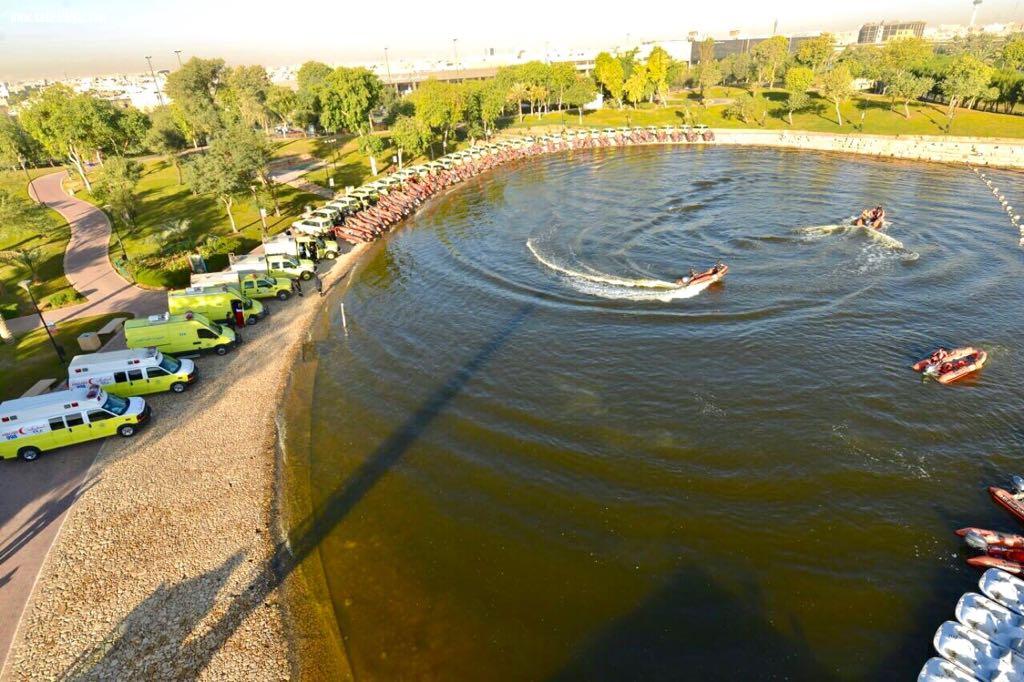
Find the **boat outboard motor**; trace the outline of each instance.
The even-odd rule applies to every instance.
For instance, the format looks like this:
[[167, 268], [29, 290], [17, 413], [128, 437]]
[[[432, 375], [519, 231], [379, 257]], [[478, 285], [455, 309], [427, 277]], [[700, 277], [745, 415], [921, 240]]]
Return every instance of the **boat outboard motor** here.
[[1011, 479], [1011, 483], [1015, 493], [1019, 494], [1024, 493], [1024, 477], [1017, 475], [1013, 475]]
[[973, 531], [970, 531], [965, 534], [964, 539], [967, 545], [972, 548], [982, 551], [986, 551], [988, 547], [988, 544], [983, 536]]

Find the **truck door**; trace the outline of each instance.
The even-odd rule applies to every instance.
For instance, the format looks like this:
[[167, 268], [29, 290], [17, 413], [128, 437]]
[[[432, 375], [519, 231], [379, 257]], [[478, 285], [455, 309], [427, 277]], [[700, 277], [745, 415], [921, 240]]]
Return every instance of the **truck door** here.
[[93, 437], [90, 431], [90, 426], [86, 424], [82, 413], [74, 413], [65, 415], [64, 419], [67, 427], [67, 434], [71, 443], [78, 443], [89, 440]]
[[196, 331], [197, 333], [197, 339], [193, 344], [198, 348], [210, 347], [210, 341], [218, 339], [218, 335], [211, 330], [205, 327], [198, 327]]
[[116, 423], [110, 421], [115, 415], [100, 409], [94, 409], [86, 413], [92, 432], [92, 437], [114, 435]]

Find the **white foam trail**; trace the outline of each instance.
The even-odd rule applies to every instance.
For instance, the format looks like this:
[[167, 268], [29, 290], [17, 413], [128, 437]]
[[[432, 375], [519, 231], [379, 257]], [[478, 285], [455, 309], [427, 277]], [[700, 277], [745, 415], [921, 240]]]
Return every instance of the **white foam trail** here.
[[673, 300], [692, 298], [708, 287], [710, 282], [691, 286], [681, 286], [669, 281], [654, 279], [629, 279], [606, 274], [595, 271], [585, 272], [561, 265], [542, 255], [529, 239], [526, 246], [538, 261], [552, 270], [565, 276], [573, 288], [582, 293], [607, 298], [643, 301], [660, 301], [665, 302]]
[[903, 243], [891, 236], [879, 230], [863, 226], [858, 226], [847, 224], [833, 224], [800, 228], [799, 227], [798, 232], [810, 234], [853, 233], [857, 231], [865, 233], [872, 239], [890, 248], [898, 250], [905, 250]]

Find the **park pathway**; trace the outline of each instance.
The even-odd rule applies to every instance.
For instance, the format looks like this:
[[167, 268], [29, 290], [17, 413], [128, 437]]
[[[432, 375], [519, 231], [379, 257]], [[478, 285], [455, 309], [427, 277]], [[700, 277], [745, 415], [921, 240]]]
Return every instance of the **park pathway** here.
[[[32, 192], [43, 203], [60, 214], [71, 227], [71, 237], [64, 255], [64, 271], [73, 288], [86, 298], [86, 302], [44, 312], [47, 323], [58, 323], [72, 318], [124, 311], [133, 313], [137, 316], [156, 313], [165, 308], [166, 296], [165, 292], [142, 289], [125, 280], [114, 268], [109, 260], [110, 223], [106, 215], [92, 204], [68, 195], [62, 187], [67, 172], [61, 171], [36, 178], [32, 183]], [[8, 324], [16, 335], [40, 326], [38, 316], [31, 315], [10, 320]]]
[[315, 170], [325, 167], [328, 162], [308, 156], [296, 164], [271, 169], [270, 175], [275, 182], [288, 185], [301, 190], [321, 197], [329, 200], [335, 196], [333, 191], [304, 179], [305, 176]]

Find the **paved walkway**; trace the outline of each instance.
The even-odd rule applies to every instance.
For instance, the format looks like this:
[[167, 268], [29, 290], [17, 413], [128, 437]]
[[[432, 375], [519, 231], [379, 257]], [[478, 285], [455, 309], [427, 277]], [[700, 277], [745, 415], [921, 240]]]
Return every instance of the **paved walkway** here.
[[[55, 210], [71, 225], [71, 236], [64, 258], [64, 271], [71, 285], [86, 298], [86, 302], [45, 312], [44, 317], [49, 324], [73, 318], [121, 311], [132, 312], [137, 316], [158, 313], [166, 307], [166, 292], [141, 289], [126, 281], [114, 268], [109, 259], [110, 223], [106, 215], [92, 204], [67, 195], [61, 186], [67, 172], [61, 171], [34, 179], [31, 189], [42, 203]], [[7, 321], [9, 326], [16, 335], [39, 326], [38, 316], [31, 315]]]
[[334, 191], [304, 180], [302, 177], [315, 170], [325, 167], [328, 162], [311, 157], [307, 159], [303, 159], [300, 163], [271, 170], [270, 175], [275, 182], [286, 184], [306, 192], [314, 194], [326, 199], [334, 198]]

